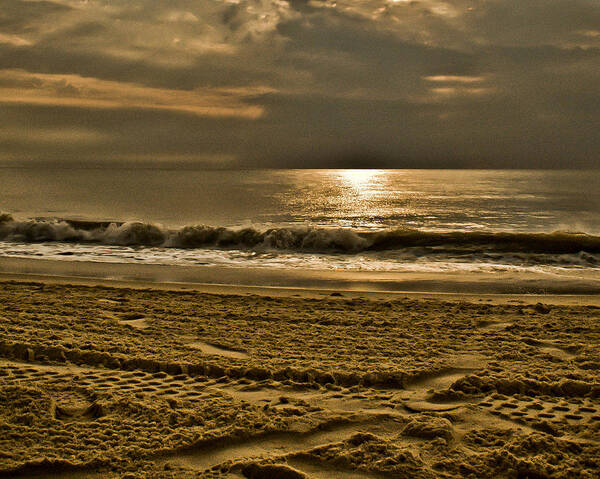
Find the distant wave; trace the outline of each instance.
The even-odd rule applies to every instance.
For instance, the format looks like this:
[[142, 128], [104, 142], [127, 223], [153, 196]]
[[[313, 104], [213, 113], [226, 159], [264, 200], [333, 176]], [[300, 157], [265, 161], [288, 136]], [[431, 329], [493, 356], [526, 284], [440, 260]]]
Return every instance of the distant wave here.
[[596, 254], [600, 253], [600, 237], [578, 232], [558, 231], [551, 233], [465, 231], [438, 232], [409, 229], [396, 229], [374, 232], [366, 232], [343, 228], [288, 227], [264, 229], [248, 228], [235, 229], [222, 227], [200, 226], [186, 226], [180, 229], [167, 229], [157, 225], [138, 222], [117, 223], [64, 220], [39, 220], [17, 221], [7, 214], [0, 216], [0, 240], [11, 242], [65, 242], [128, 246], [149, 246], [173, 248], [215, 248], [300, 251], [322, 253], [344, 253], [349, 254], [372, 251], [390, 252], [410, 249], [414, 253], [421, 248], [424, 255], [430, 253], [479, 254], [509, 253], [542, 254], [577, 254], [583, 257], [588, 264], [598, 262]]

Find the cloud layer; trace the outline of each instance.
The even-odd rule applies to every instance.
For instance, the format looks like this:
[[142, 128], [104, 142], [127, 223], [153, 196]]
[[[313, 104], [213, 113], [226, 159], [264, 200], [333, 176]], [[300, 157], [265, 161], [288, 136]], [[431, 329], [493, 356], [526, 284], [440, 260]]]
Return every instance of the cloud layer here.
[[151, 0], [3, 0], [0, 16], [0, 161], [30, 161], [125, 162], [135, 160], [208, 161], [212, 166], [225, 158], [228, 165], [290, 167], [365, 166], [414, 167], [592, 167], [600, 165], [600, 3], [596, 0], [414, 0], [174, 0], [168, 3]]

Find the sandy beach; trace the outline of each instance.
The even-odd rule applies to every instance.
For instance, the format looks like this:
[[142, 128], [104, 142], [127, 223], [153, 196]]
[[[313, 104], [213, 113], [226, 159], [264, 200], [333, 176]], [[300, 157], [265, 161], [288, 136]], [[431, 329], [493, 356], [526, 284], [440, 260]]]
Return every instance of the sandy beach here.
[[253, 478], [335, 478], [352, 479], [389, 477], [442, 478], [550, 478], [597, 477], [600, 472], [600, 310], [596, 296], [558, 296], [395, 294], [286, 289], [194, 288], [188, 291], [175, 287], [152, 288], [150, 284], [65, 284], [47, 279], [33, 282], [25, 274], [20, 282], [4, 279], [0, 284], [0, 477], [131, 478], [242, 477]]
[[124, 0], [0, 0], [0, 479], [600, 479], [600, 99], [600, 0], [553, 1], [371, 0]]

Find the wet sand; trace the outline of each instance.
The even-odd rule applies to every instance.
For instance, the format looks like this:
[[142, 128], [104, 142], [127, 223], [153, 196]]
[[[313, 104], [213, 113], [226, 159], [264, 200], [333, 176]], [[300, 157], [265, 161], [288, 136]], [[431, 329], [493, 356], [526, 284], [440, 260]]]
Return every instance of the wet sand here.
[[514, 478], [594, 478], [600, 474], [600, 313], [597, 296], [536, 296], [342, 291], [195, 285], [195, 290], [185, 291], [191, 285], [156, 285], [92, 279], [79, 278], [80, 284], [60, 284], [70, 278], [5, 280], [0, 283], [0, 477], [129, 478], [245, 477], [250, 478]]
[[206, 286], [232, 286], [246, 288], [275, 288], [307, 290], [327, 290], [364, 291], [386, 293], [420, 292], [487, 295], [492, 294], [537, 295], [575, 295], [600, 296], [600, 272], [583, 271], [574, 269], [559, 275], [538, 271], [502, 271], [486, 273], [464, 271], [442, 272], [417, 272], [325, 270], [294, 268], [243, 268], [216, 266], [188, 266], [142, 263], [119, 263], [0, 257], [0, 274], [9, 279], [11, 274], [17, 278], [28, 276], [45, 278], [50, 281], [54, 278], [72, 279], [76, 281], [118, 281], [128, 283], [145, 283], [163, 286], [180, 285], [195, 289], [202, 289]]

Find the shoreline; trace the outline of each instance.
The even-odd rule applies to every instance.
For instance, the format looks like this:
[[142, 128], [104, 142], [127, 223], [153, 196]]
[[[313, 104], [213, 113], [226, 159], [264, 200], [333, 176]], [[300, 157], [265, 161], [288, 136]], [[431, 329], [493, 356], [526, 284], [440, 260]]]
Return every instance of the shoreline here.
[[95, 287], [117, 289], [192, 292], [212, 295], [243, 296], [251, 295], [283, 298], [316, 299], [328, 296], [334, 298], [390, 301], [402, 299], [447, 301], [452, 302], [484, 302], [490, 304], [510, 304], [533, 305], [539, 303], [569, 306], [600, 306], [600, 294], [523, 294], [413, 291], [381, 291], [274, 286], [259, 286], [211, 283], [152, 282], [137, 280], [106, 279], [89, 277], [48, 275], [21, 273], [0, 273], [0, 283], [46, 284], [50, 285]]
[[579, 279], [575, 277], [561, 277], [540, 273], [411, 273], [297, 269], [238, 268], [214, 266], [183, 266], [152, 264], [113, 263], [0, 257], [0, 280], [19, 281], [33, 281], [62, 284], [100, 285], [141, 289], [146, 288], [161, 290], [191, 290], [220, 294], [250, 294], [282, 296], [318, 297], [325, 294], [338, 293], [348, 297], [397, 298], [405, 296], [420, 298], [435, 297], [463, 301], [467, 298], [497, 301], [553, 302], [557, 304], [583, 304], [600, 305], [600, 279]]

